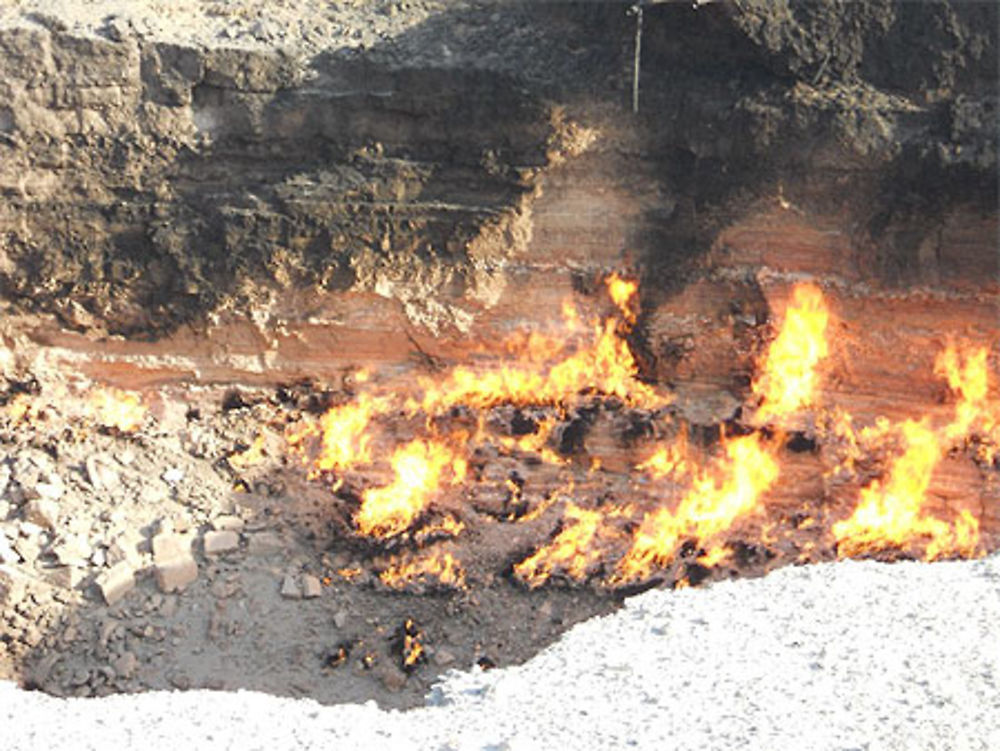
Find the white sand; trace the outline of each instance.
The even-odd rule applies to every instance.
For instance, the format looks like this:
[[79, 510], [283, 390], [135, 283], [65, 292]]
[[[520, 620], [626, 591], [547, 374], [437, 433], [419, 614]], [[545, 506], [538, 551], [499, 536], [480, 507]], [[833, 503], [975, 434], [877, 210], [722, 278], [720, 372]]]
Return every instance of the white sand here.
[[650, 592], [630, 600], [620, 613], [580, 624], [555, 645], [521, 667], [487, 672], [452, 672], [428, 699], [429, 707], [408, 712], [381, 712], [373, 704], [330, 706], [251, 693], [175, 692], [85, 700], [58, 700], [0, 683], [0, 749], [214, 748], [267, 749], [296, 747], [379, 749], [768, 749], [943, 749], [995, 751], [1000, 744], [1000, 555], [982, 561], [893, 565], [853, 562], [783, 569], [761, 580], [731, 582], [696, 590]]

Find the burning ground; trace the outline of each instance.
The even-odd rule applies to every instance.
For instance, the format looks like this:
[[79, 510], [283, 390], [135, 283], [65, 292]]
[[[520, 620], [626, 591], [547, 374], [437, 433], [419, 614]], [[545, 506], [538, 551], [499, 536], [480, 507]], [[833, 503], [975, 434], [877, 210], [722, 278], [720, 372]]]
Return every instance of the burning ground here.
[[[58, 376], [8, 381], [3, 414], [5, 508], [3, 525], [4, 671], [52, 693], [86, 695], [167, 687], [248, 687], [335, 702], [371, 698], [396, 706], [417, 702], [441, 669], [478, 663], [485, 667], [522, 661], [578, 620], [615, 608], [623, 595], [654, 586], [680, 587], [764, 573], [778, 566], [850, 557], [889, 560], [976, 557], [994, 549], [1000, 411], [991, 343], [945, 333], [927, 379], [937, 382], [936, 402], [926, 413], [856, 416], [837, 400], [846, 304], [839, 292], [808, 281], [788, 282], [775, 293], [774, 319], [752, 331], [752, 369], [743, 398], [712, 420], [699, 419], [670, 385], [642, 379], [634, 348], [642, 314], [636, 281], [614, 273], [562, 306], [562, 320], [546, 330], [523, 331], [455, 366], [428, 357], [417, 374], [351, 368], [335, 388], [305, 382], [271, 390], [210, 388], [133, 392]], [[965, 484], [960, 495], [940, 490], [957, 472]]]

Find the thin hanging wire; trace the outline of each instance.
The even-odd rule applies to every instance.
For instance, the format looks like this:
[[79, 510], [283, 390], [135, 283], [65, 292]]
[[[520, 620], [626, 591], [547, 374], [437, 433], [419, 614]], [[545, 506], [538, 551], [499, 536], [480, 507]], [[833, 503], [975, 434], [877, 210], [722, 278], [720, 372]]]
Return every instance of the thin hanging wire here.
[[630, 11], [636, 15], [636, 25], [634, 47], [633, 74], [632, 101], [632, 109], [633, 113], [637, 114], [639, 110], [639, 84], [641, 61], [641, 44], [643, 21], [643, 13], [642, 0], [634, 4]]

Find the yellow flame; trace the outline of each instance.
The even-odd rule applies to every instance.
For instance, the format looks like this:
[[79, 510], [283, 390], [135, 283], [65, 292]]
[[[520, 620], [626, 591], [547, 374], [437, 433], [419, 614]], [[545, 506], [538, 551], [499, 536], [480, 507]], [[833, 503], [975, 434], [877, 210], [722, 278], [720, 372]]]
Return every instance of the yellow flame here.
[[619, 507], [590, 510], [582, 508], [573, 503], [568, 503], [563, 516], [564, 527], [551, 542], [514, 567], [514, 574], [532, 588], [538, 587], [559, 570], [571, 579], [582, 580], [592, 573], [593, 567], [603, 559], [605, 551], [596, 544], [603, 539], [617, 536], [608, 524], [609, 520], [629, 514], [631, 507]]
[[416, 583], [434, 583], [458, 589], [465, 587], [465, 572], [459, 561], [450, 553], [436, 552], [407, 561], [397, 560], [379, 574], [380, 580], [387, 586], [393, 589], [404, 589]]
[[690, 461], [686, 429], [677, 435], [673, 442], [666, 446], [661, 446], [647, 459], [635, 468], [646, 473], [653, 478], [660, 478], [670, 476], [681, 476], [690, 471]]
[[998, 421], [997, 406], [988, 402], [990, 380], [987, 362], [989, 350], [985, 347], [974, 347], [966, 342], [960, 345], [950, 342], [937, 357], [935, 363], [935, 373], [946, 378], [952, 391], [959, 397], [953, 422], [946, 430], [945, 437], [950, 440], [964, 439], [975, 427], [989, 435]]
[[636, 533], [631, 548], [619, 562], [612, 584], [647, 578], [655, 568], [668, 565], [685, 538], [705, 542], [729, 528], [737, 518], [754, 510], [761, 495], [778, 479], [779, 471], [773, 448], [764, 444], [758, 434], [727, 440], [723, 455], [708, 467], [698, 472], [691, 487], [673, 512], [663, 507], [646, 515]]
[[787, 416], [812, 403], [817, 380], [816, 366], [828, 353], [828, 345], [825, 337], [829, 314], [821, 289], [812, 284], [805, 283], [794, 286], [791, 302], [786, 310], [780, 331], [767, 350], [760, 375], [752, 384], [753, 393], [763, 400], [755, 416], [759, 422]]
[[227, 457], [227, 461], [233, 469], [239, 471], [244, 470], [261, 463], [266, 458], [265, 445], [266, 440], [264, 434], [261, 433], [256, 436], [251, 446], [241, 452], [237, 452]]
[[633, 301], [638, 291], [638, 282], [621, 278], [618, 274], [613, 273], [604, 280], [613, 301], [618, 308], [627, 324], [632, 326], [636, 321], [636, 313], [633, 307]]
[[390, 461], [396, 478], [389, 486], [365, 490], [362, 496], [362, 504], [355, 518], [359, 531], [366, 536], [388, 537], [406, 530], [427, 506], [444, 479], [454, 485], [463, 481], [467, 467], [465, 459], [450, 445], [439, 440], [418, 438], [396, 449]]
[[91, 393], [89, 403], [92, 419], [99, 424], [108, 428], [116, 428], [123, 432], [134, 432], [140, 428], [145, 418], [147, 409], [138, 394], [111, 387], [98, 389]]
[[973, 555], [978, 543], [978, 522], [967, 512], [962, 513], [954, 527], [941, 520], [923, 513], [922, 508], [934, 469], [942, 456], [942, 448], [937, 434], [923, 421], [906, 420], [900, 428], [905, 448], [903, 453], [892, 462], [885, 478], [873, 482], [861, 491], [859, 504], [850, 518], [834, 524], [832, 530], [838, 544], [838, 555], [845, 557], [897, 548], [921, 539], [927, 539], [925, 558], [932, 559], [951, 554]]

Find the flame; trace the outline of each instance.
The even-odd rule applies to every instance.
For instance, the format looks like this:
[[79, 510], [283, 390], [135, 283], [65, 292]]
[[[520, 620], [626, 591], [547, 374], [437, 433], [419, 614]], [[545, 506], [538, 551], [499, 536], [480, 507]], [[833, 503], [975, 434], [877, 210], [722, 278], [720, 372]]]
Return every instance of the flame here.
[[[968, 439], [975, 430], [991, 438], [997, 422], [998, 405], [988, 400], [990, 385], [987, 348], [949, 342], [935, 360], [934, 373], [945, 378], [950, 388], [958, 397], [952, 421], [938, 431], [933, 430], [926, 419], [921, 421], [906, 420], [900, 427], [904, 451], [890, 465], [885, 477], [862, 489], [859, 501], [851, 517], [835, 524], [832, 531], [838, 543], [838, 553], [841, 557], [901, 548], [925, 540], [924, 557], [929, 560], [951, 555], [972, 556], [977, 553], [979, 542], [979, 522], [968, 510], [962, 510], [951, 525], [924, 512], [923, 507], [934, 470], [950, 446]], [[887, 421], [882, 420], [875, 433], [885, 432]]]
[[757, 433], [726, 441], [724, 454], [711, 465], [697, 473], [691, 487], [673, 512], [663, 507], [646, 515], [635, 535], [631, 548], [619, 562], [612, 584], [648, 578], [654, 568], [668, 565], [683, 541], [689, 538], [702, 542], [707, 541], [729, 528], [736, 519], [754, 509], [760, 496], [774, 484], [780, 472], [774, 453], [776, 448], [764, 444]]
[[927, 539], [925, 558], [934, 559], [950, 554], [973, 555], [978, 543], [978, 522], [966, 511], [962, 512], [953, 528], [942, 520], [922, 514], [922, 506], [935, 468], [943, 454], [938, 434], [929, 428], [926, 421], [907, 420], [900, 426], [905, 449], [891, 464], [885, 478], [875, 481], [861, 491], [859, 504], [850, 518], [834, 524], [832, 530], [837, 542], [838, 556], [845, 557], [901, 547], [916, 540]]
[[377, 416], [386, 412], [389, 405], [387, 399], [362, 392], [354, 402], [331, 408], [320, 418], [319, 425], [307, 425], [296, 431], [291, 431], [287, 439], [290, 446], [301, 450], [307, 438], [319, 437], [318, 453], [311, 461], [315, 472], [344, 470], [358, 465], [370, 464], [372, 460], [372, 437], [369, 430], [372, 420]]
[[584, 509], [573, 503], [568, 503], [564, 512], [564, 527], [552, 541], [529, 557], [514, 566], [514, 575], [534, 589], [539, 586], [560, 570], [568, 577], [577, 580], [585, 579], [604, 557], [604, 552], [596, 543], [608, 538], [617, 536], [608, 525], [609, 519], [630, 515], [631, 507], [602, 508], [593, 510]]
[[581, 393], [595, 392], [618, 397], [630, 405], [656, 408], [670, 404], [670, 397], [659, 393], [637, 379], [638, 367], [628, 344], [619, 336], [616, 320], [610, 319], [593, 325], [591, 342], [550, 365], [528, 362], [481, 369], [458, 365], [443, 379], [422, 378], [419, 383], [424, 393], [422, 399], [412, 399], [407, 402], [407, 411], [437, 414], [459, 405], [483, 409], [503, 404], [525, 405], [565, 405], [578, 399]]
[[111, 387], [94, 390], [90, 395], [89, 402], [90, 412], [94, 421], [107, 428], [115, 428], [123, 432], [134, 432], [140, 428], [145, 418], [147, 409], [138, 394]]
[[946, 378], [952, 391], [958, 395], [954, 420], [945, 431], [946, 438], [950, 440], [961, 440], [968, 436], [973, 429], [976, 428], [989, 435], [1000, 421], [1000, 411], [995, 403], [991, 405], [988, 401], [988, 395], [990, 382], [987, 362], [989, 350], [985, 347], [975, 347], [967, 343], [958, 345], [950, 341], [935, 361], [935, 373]]
[[464, 522], [457, 520], [455, 517], [448, 515], [436, 522], [424, 526], [415, 533], [414, 538], [418, 544], [422, 544], [427, 541], [444, 537], [457, 537], [465, 528]]
[[708, 568], [716, 566], [730, 557], [730, 550], [726, 547], [722, 545], [714, 545], [696, 559], [697, 563]]
[[233, 469], [239, 471], [247, 469], [263, 462], [267, 455], [265, 449], [266, 438], [264, 434], [260, 433], [255, 438], [252, 444], [245, 450], [241, 452], [237, 452], [227, 457], [227, 461]]
[[683, 429], [671, 444], [659, 447], [648, 459], [637, 465], [636, 469], [645, 472], [653, 478], [660, 478], [670, 476], [681, 476], [689, 472], [691, 468], [686, 429]]
[[786, 310], [780, 331], [767, 350], [760, 375], [752, 384], [752, 391], [763, 400], [755, 416], [759, 422], [785, 417], [812, 403], [817, 380], [816, 365], [829, 353], [825, 336], [829, 314], [821, 289], [812, 284], [804, 283], [794, 286], [792, 293], [792, 300]]
[[439, 440], [417, 438], [396, 449], [390, 462], [396, 477], [389, 486], [364, 490], [361, 506], [355, 518], [359, 531], [366, 536], [389, 537], [406, 530], [426, 507], [442, 482], [448, 480], [452, 485], [463, 482], [467, 468], [467, 462], [452, 446]]
[[437, 552], [410, 560], [397, 560], [378, 575], [382, 583], [391, 588], [399, 590], [404, 589], [416, 583], [432, 583], [458, 589], [465, 588], [465, 573], [459, 561], [450, 553]]
[[609, 294], [621, 313], [626, 323], [630, 326], [635, 324], [637, 316], [633, 306], [633, 301], [638, 291], [638, 282], [623, 279], [615, 273], [611, 273], [605, 280]]

